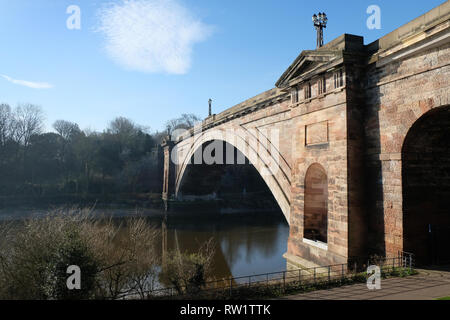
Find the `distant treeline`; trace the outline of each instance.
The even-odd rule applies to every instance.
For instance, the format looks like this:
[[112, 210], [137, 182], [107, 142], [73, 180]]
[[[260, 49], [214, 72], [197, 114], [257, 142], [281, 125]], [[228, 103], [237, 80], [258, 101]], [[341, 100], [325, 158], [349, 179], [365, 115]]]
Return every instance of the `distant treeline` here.
[[0, 104], [0, 197], [6, 198], [30, 196], [35, 198], [61, 196], [86, 196], [99, 195], [157, 193], [161, 192], [162, 182], [161, 153], [158, 148], [163, 136], [174, 129], [191, 127], [199, 119], [193, 115], [185, 115], [167, 122], [165, 132], [150, 133], [148, 129], [135, 123], [127, 118], [119, 117], [111, 121], [106, 129], [102, 132], [83, 130], [75, 123], [63, 120], [56, 121], [53, 125], [54, 132], [44, 132], [43, 110], [36, 105], [25, 104], [12, 108], [6, 104]]

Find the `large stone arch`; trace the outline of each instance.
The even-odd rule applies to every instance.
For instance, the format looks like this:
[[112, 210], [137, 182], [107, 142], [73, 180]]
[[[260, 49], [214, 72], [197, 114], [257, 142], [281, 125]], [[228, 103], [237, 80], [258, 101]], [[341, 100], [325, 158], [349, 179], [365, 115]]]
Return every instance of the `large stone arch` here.
[[450, 105], [431, 109], [416, 120], [407, 133], [402, 148], [402, 182], [403, 212], [402, 220], [403, 244], [403, 249], [415, 253], [418, 263], [425, 264], [446, 263], [450, 262], [450, 252], [448, 248], [450, 244], [450, 146]]
[[409, 250], [404, 241], [405, 227], [404, 211], [407, 204], [405, 200], [405, 181], [403, 173], [403, 168], [405, 161], [404, 146], [408, 139], [409, 133], [424, 119], [429, 115], [447, 108], [448, 104], [440, 104], [438, 99], [426, 97], [418, 100], [405, 106], [399, 107], [393, 114], [392, 109], [381, 109], [378, 114], [382, 122], [380, 126], [379, 145], [380, 150], [374, 163], [379, 161], [379, 167], [373, 167], [370, 177], [378, 180], [376, 188], [372, 183], [368, 191], [376, 197], [374, 205], [376, 214], [369, 216], [371, 232], [370, 242], [375, 252], [390, 255], [397, 255], [399, 251]]
[[177, 196], [187, 167], [195, 152], [206, 143], [213, 141], [223, 141], [231, 145], [241, 152], [250, 162], [256, 169], [267, 185], [281, 209], [288, 223], [290, 223], [290, 196], [291, 192], [290, 187], [290, 173], [283, 166], [283, 161], [271, 146], [271, 141], [266, 141], [262, 142], [249, 134], [247, 130], [236, 130], [233, 134], [229, 134], [230, 131], [217, 129], [213, 130], [209, 130], [190, 138], [191, 140], [188, 152], [182, 154], [178, 160], [178, 165], [175, 182], [175, 195]]

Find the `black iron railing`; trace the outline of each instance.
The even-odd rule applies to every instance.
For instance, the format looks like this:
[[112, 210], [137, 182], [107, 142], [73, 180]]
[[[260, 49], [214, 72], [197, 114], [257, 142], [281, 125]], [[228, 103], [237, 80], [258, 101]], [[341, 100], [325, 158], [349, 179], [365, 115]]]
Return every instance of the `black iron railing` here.
[[232, 297], [234, 293], [246, 288], [256, 287], [261, 288], [273, 286], [278, 286], [281, 290], [285, 290], [288, 286], [302, 286], [318, 284], [329, 284], [345, 280], [367, 272], [367, 268], [372, 265], [378, 266], [382, 273], [388, 273], [397, 270], [407, 270], [412, 271], [414, 267], [414, 258], [413, 254], [405, 252], [399, 252], [398, 255], [389, 257], [373, 256], [366, 258], [351, 258], [348, 263], [316, 267], [291, 270], [229, 278], [220, 280], [210, 281], [199, 287], [186, 286], [178, 289], [174, 287], [158, 288], [148, 292], [148, 297], [171, 297], [187, 295], [192, 295], [198, 293], [217, 292], [226, 293]]

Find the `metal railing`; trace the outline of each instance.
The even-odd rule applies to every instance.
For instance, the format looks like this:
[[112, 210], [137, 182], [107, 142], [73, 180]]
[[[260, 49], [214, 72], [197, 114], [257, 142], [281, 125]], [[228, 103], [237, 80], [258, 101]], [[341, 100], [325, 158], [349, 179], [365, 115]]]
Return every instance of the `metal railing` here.
[[293, 287], [310, 286], [319, 284], [324, 285], [341, 282], [366, 273], [368, 266], [375, 265], [379, 267], [382, 273], [387, 273], [402, 269], [411, 271], [414, 267], [414, 259], [413, 254], [405, 252], [399, 252], [397, 256], [387, 257], [374, 256], [367, 258], [350, 258], [348, 263], [308, 268], [304, 268], [252, 275], [244, 276], [206, 282], [201, 288], [185, 286], [181, 288], [170, 287], [164, 288], [158, 288], [148, 292], [148, 297], [171, 297], [219, 292], [223, 295], [225, 294], [231, 297], [237, 292], [243, 289], [257, 289], [273, 287], [277, 287], [284, 291], [289, 287]]

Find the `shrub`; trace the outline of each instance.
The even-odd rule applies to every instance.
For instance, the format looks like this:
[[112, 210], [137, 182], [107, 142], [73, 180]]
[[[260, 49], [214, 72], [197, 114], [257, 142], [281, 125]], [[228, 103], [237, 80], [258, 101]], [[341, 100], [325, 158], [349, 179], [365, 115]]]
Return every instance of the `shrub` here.
[[[56, 210], [42, 218], [36, 217], [27, 220], [19, 225], [11, 223], [0, 228], [0, 299], [115, 299], [128, 295], [143, 297], [154, 282], [158, 260], [154, 250], [155, 229], [151, 228], [143, 218], [134, 219], [127, 221], [127, 228], [115, 225], [112, 220], [99, 220], [88, 211], [82, 210]], [[69, 265], [78, 265], [81, 270], [81, 290], [68, 290], [66, 283], [69, 276], [66, 272]]]
[[162, 281], [168, 282], [177, 289], [178, 294], [195, 294], [202, 290], [210, 276], [212, 261], [215, 252], [212, 239], [210, 239], [195, 253], [182, 253], [178, 250], [170, 251], [167, 253], [163, 263], [163, 269], [161, 273], [161, 277]]

